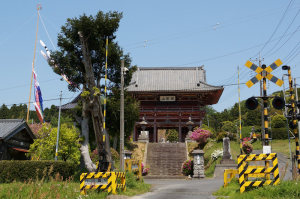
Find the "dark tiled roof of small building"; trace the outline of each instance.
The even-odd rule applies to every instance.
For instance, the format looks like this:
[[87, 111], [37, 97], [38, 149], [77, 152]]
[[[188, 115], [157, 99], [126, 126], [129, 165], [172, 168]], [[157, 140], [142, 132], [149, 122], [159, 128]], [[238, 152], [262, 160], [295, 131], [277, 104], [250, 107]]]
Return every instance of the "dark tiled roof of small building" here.
[[25, 128], [26, 128], [29, 133], [32, 137], [33, 138], [35, 137], [25, 121], [22, 119], [0, 119], [0, 139], [5, 139], [18, 132]]
[[132, 79], [130, 84], [127, 88], [127, 91], [132, 92], [170, 92], [174, 91], [181, 92], [209, 91], [218, 90], [223, 90], [223, 87], [215, 86], [210, 85], [206, 83], [206, 73], [202, 66], [197, 67], [141, 67], [133, 74]]

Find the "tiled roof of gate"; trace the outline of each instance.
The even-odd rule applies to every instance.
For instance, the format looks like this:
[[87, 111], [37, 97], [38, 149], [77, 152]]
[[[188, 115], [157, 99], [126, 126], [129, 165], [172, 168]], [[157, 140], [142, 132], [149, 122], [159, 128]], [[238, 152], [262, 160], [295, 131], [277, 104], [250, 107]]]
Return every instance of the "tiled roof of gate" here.
[[215, 86], [210, 85], [206, 83], [206, 75], [202, 65], [198, 67], [163, 67], [165, 68], [159, 67], [141, 67], [133, 74], [131, 82], [127, 89], [130, 92], [134, 92], [138, 91], [147, 92], [163, 91], [167, 92], [174, 91], [179, 91], [183, 92], [188, 91], [207, 91], [218, 90], [223, 89], [223, 87]]

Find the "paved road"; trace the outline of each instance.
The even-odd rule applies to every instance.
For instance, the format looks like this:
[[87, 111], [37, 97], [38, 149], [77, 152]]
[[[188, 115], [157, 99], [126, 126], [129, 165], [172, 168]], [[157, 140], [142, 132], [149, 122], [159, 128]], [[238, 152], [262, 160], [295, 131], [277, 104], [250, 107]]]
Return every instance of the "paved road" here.
[[[220, 188], [223, 184], [223, 178], [221, 177], [219, 178], [210, 178], [198, 180], [170, 179], [145, 179], [145, 182], [152, 185], [152, 191], [145, 194], [133, 197], [131, 199], [209, 199], [216, 198], [211, 194]], [[288, 180], [292, 178], [291, 175], [291, 164], [289, 159], [284, 155], [278, 152], [278, 157], [280, 176], [282, 179], [282, 176], [285, 172], [284, 180]], [[255, 153], [261, 153], [261, 151], [255, 151]], [[286, 168], [286, 172], [284, 171]]]
[[216, 198], [211, 193], [218, 190], [223, 183], [223, 179], [206, 179], [196, 180], [172, 179], [166, 180], [168, 179], [145, 179], [145, 182], [152, 185], [152, 191], [145, 194], [133, 197], [131, 199], [209, 199]]
[[[284, 176], [283, 180], [291, 180], [292, 178], [292, 164], [290, 158], [285, 155], [281, 153], [277, 153], [278, 162], [280, 178], [282, 179], [283, 175]], [[260, 150], [254, 150], [254, 153], [258, 154], [263, 152]], [[259, 164], [265, 165], [264, 164], [264, 163], [260, 161]]]

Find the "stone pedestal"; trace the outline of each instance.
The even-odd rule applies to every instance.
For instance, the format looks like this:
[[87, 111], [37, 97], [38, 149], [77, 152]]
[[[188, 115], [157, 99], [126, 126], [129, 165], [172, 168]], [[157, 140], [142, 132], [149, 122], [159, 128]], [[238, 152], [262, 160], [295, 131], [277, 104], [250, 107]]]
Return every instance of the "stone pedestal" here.
[[141, 133], [138, 138], [138, 142], [149, 142], [149, 131], [141, 131]]
[[235, 161], [231, 159], [232, 157], [231, 158], [230, 147], [230, 141], [229, 137], [225, 137], [224, 139], [223, 137], [223, 156], [221, 162], [221, 164], [235, 164]]
[[195, 142], [195, 141], [190, 139], [190, 135], [192, 134], [192, 130], [191, 132], [190, 130], [186, 136], [185, 141], [188, 142]]
[[194, 150], [192, 153], [192, 154], [194, 158], [194, 162], [193, 160], [194, 164], [194, 168], [193, 172], [194, 172], [193, 178], [205, 178], [204, 169], [204, 154], [203, 150]]
[[234, 160], [231, 159], [230, 148], [230, 139], [228, 137], [224, 137], [226, 138], [223, 138], [223, 156], [221, 162], [221, 164], [216, 165], [214, 175], [214, 177], [221, 178], [223, 178], [223, 174], [225, 169], [236, 169], [237, 167]]

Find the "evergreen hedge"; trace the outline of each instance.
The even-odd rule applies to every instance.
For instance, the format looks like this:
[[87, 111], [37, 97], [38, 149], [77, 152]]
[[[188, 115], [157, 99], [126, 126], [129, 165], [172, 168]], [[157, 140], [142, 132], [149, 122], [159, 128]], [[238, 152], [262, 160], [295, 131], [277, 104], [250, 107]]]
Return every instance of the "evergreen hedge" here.
[[0, 183], [7, 183], [15, 181], [20, 181], [22, 182], [30, 180], [38, 180], [42, 179], [46, 180], [50, 177], [54, 178], [58, 173], [64, 180], [74, 175], [75, 171], [75, 165], [71, 163], [62, 161], [41, 161], [19, 160], [4, 160], [0, 162]]
[[271, 131], [271, 135], [272, 139], [288, 139], [288, 137], [287, 128], [272, 128]]

